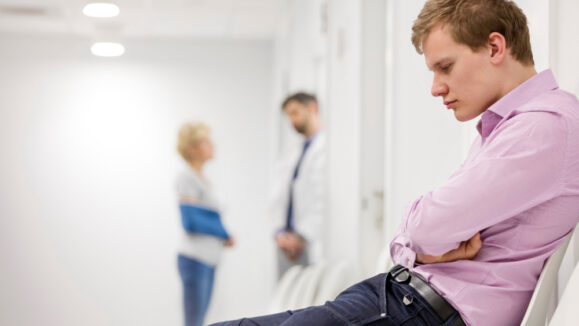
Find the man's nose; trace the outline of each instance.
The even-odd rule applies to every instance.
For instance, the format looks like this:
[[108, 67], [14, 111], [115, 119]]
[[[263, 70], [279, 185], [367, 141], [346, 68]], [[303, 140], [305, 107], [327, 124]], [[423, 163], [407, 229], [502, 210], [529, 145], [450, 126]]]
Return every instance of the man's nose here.
[[448, 87], [445, 82], [442, 81], [439, 77], [435, 75], [433, 79], [431, 91], [432, 96], [436, 97], [441, 96], [443, 96], [448, 93]]

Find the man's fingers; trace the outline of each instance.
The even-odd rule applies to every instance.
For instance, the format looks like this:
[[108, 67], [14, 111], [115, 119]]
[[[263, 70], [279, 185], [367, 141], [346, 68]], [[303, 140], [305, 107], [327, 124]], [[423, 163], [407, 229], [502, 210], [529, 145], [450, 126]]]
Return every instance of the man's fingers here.
[[450, 256], [452, 260], [473, 259], [476, 254], [480, 248], [477, 244], [475, 240], [472, 238], [467, 241], [463, 241], [458, 248], [447, 253], [449, 258]]
[[465, 243], [465, 255], [470, 259], [474, 258], [482, 246], [482, 242], [480, 239], [480, 233], [477, 233]]
[[469, 239], [469, 240], [461, 242], [458, 248], [449, 251], [441, 256], [437, 257], [439, 259], [430, 259], [436, 262], [450, 262], [460, 260], [469, 259], [473, 259], [481, 248], [482, 246], [482, 242], [480, 239], [480, 234], [478, 233]]
[[468, 245], [472, 247], [472, 248], [476, 248], [477, 252], [482, 246], [482, 242], [480, 238], [480, 233], [478, 233], [474, 236], [468, 241]]
[[433, 263], [451, 262], [454, 261], [468, 259], [473, 259], [481, 248], [482, 246], [482, 242], [480, 238], [480, 233], [473, 235], [469, 240], [461, 242], [458, 248], [449, 251], [441, 256], [431, 256], [424, 254], [417, 254], [416, 259], [417, 262], [428, 264]]

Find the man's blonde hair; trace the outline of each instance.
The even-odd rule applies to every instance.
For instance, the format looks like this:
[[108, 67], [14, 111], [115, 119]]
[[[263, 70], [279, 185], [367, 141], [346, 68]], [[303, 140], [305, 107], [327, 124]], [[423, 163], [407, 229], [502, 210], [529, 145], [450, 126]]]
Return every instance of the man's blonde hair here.
[[210, 132], [210, 128], [207, 124], [200, 122], [192, 122], [183, 124], [180, 129], [178, 135], [178, 139], [177, 150], [181, 156], [185, 161], [190, 161], [189, 149], [197, 144], [201, 140], [209, 136]]
[[512, 56], [518, 61], [526, 65], [533, 65], [534, 63], [531, 47], [529, 31], [525, 14], [513, 1], [507, 0], [428, 0], [415, 21], [412, 30], [412, 42], [418, 53], [423, 54], [422, 44], [434, 26], [441, 24], [448, 27], [455, 42], [467, 45], [475, 52], [487, 44], [490, 33], [495, 32], [502, 34], [505, 38], [507, 46]]

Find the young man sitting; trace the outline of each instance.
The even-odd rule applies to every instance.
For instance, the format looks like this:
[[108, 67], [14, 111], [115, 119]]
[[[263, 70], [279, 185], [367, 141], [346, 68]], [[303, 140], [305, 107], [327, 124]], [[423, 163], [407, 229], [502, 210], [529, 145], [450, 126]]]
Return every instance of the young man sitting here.
[[521, 322], [545, 261], [579, 221], [579, 103], [576, 97], [559, 89], [550, 69], [539, 73], [535, 71], [526, 17], [511, 0], [429, 0], [414, 23], [412, 41], [418, 52], [424, 54], [427, 67], [433, 72], [432, 95], [441, 98], [445, 106], [453, 111], [457, 121], [467, 121], [481, 116], [477, 127], [479, 134], [464, 162], [445, 184], [422, 196], [408, 206], [399, 231], [390, 245], [392, 258], [398, 265], [390, 271], [354, 285], [324, 305], [272, 315], [216, 324], [221, 325], [273, 325], [294, 326], [315, 325], [517, 325]]

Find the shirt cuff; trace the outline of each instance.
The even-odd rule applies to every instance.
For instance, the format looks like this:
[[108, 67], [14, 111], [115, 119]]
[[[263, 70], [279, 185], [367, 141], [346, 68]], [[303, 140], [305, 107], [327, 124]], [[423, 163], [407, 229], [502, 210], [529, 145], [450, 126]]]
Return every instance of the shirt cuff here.
[[406, 267], [410, 269], [414, 267], [416, 258], [416, 252], [410, 248], [410, 241], [406, 237], [399, 235], [391, 243], [390, 248], [390, 252], [393, 262], [402, 266]]

